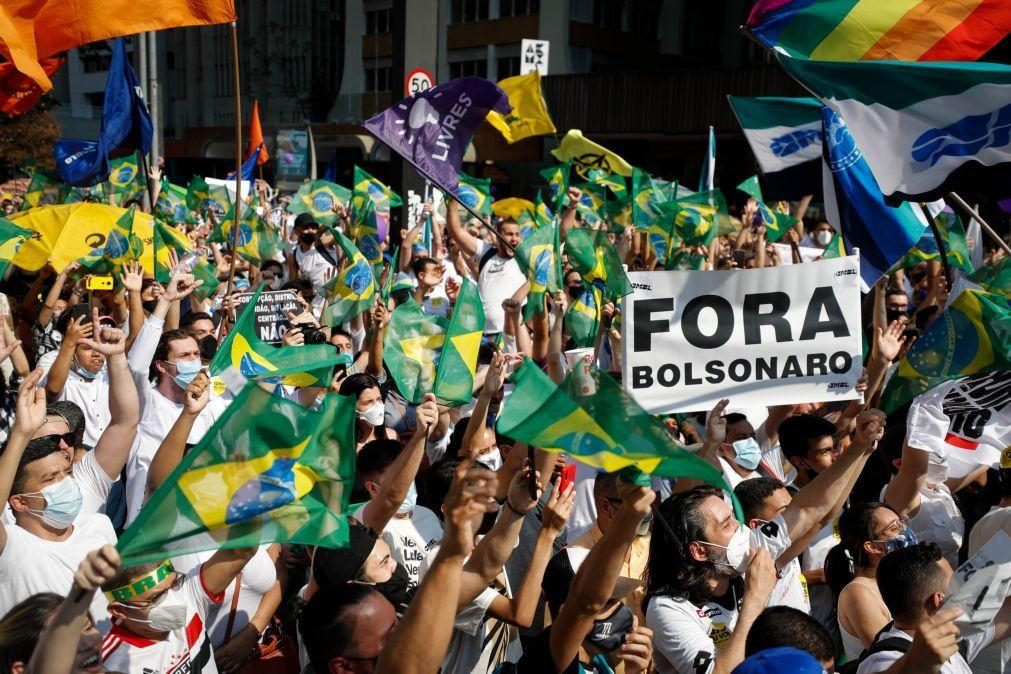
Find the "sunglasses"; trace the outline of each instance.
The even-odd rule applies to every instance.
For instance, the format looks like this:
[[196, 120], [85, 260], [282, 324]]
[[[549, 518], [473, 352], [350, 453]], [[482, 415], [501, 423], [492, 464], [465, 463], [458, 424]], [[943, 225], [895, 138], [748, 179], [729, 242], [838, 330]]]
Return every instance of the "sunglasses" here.
[[68, 447], [74, 447], [76, 443], [76, 433], [72, 432], [69, 432], [64, 434], [52, 434], [33, 439], [32, 442], [50, 441], [58, 445], [61, 439]]

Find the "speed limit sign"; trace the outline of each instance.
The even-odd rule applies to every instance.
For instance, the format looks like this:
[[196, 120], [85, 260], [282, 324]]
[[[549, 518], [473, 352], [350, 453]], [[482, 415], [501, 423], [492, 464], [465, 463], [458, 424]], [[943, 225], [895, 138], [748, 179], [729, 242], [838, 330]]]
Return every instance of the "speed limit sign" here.
[[405, 81], [405, 95], [411, 96], [429, 89], [435, 85], [433, 76], [427, 71], [421, 68], [416, 68], [409, 73]]

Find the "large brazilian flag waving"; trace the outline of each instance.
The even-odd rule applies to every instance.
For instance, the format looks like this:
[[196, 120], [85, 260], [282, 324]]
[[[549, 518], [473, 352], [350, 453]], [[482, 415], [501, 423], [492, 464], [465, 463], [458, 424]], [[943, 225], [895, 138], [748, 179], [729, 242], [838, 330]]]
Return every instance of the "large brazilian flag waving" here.
[[327, 395], [320, 410], [314, 412], [250, 383], [243, 389], [221, 417], [146, 503], [136, 521], [121, 535], [118, 546], [125, 567], [197, 551], [255, 546], [279, 542], [338, 548], [348, 544], [347, 513], [354, 473], [355, 446], [353, 441], [354, 401], [339, 395]]

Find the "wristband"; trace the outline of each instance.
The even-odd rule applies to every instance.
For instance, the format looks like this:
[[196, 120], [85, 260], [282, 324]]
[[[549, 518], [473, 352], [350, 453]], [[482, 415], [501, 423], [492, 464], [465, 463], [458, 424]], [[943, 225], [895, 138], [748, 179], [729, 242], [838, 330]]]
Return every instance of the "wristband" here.
[[508, 498], [506, 498], [505, 503], [507, 508], [522, 518], [527, 514], [518, 510], [513, 506]]

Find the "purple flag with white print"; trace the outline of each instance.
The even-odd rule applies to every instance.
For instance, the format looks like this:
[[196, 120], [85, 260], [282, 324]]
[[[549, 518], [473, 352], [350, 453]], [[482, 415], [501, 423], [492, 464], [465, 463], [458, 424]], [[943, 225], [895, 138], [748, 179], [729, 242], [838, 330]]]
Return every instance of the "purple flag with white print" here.
[[362, 126], [414, 166], [425, 176], [443, 190], [453, 195], [457, 193], [462, 160], [468, 145], [476, 130], [491, 109], [504, 115], [511, 111], [507, 96], [495, 83], [480, 77], [467, 77], [457, 79], [421, 92], [403, 100], [381, 113], [365, 121]]

